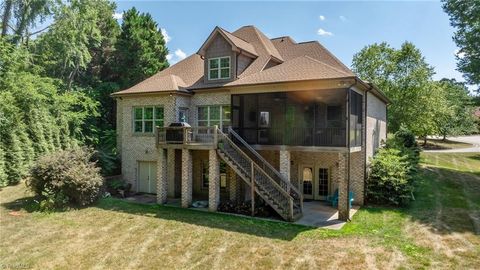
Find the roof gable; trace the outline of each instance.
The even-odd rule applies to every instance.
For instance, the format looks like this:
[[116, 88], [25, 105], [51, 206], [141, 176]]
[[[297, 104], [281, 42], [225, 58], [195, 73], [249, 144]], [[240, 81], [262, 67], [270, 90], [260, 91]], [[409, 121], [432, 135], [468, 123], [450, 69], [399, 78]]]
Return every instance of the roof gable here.
[[220, 35], [231, 45], [233, 50], [239, 52], [243, 51], [252, 56], [256, 57], [258, 55], [254, 47], [249, 43], [245, 41], [240, 38], [233, 35], [227, 31], [217, 26], [211, 33], [207, 39], [203, 44], [198, 51], [198, 55], [204, 56], [207, 49], [216, 36]]

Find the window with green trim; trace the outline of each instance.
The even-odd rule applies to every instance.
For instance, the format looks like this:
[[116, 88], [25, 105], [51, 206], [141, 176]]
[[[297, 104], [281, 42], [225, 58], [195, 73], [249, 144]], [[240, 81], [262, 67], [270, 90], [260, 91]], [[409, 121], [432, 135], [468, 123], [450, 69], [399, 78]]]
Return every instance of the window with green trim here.
[[229, 79], [230, 77], [230, 56], [226, 56], [228, 57], [224, 57], [212, 58], [208, 59], [208, 79], [210, 80], [225, 79]]
[[198, 107], [198, 126], [212, 126], [217, 125], [220, 129], [226, 128], [231, 125], [230, 119], [231, 111], [231, 107], [227, 105], [212, 105], [210, 106], [204, 106]]
[[135, 133], [154, 133], [156, 126], [164, 127], [164, 111], [163, 107], [149, 106], [143, 107], [134, 107], [134, 118], [133, 129]]

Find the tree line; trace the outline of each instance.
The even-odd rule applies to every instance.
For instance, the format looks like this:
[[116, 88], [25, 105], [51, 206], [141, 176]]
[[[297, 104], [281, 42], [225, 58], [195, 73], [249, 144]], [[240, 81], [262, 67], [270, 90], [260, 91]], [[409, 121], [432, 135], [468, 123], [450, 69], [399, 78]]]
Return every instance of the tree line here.
[[169, 66], [166, 58], [168, 51], [164, 38], [158, 26], [149, 13], [140, 13], [134, 8], [124, 12], [121, 25], [113, 18], [116, 8], [115, 3], [104, 0], [71, 0], [67, 1], [47, 0], [6, 0], [1, 4], [0, 18], [0, 186], [16, 183], [26, 175], [28, 169], [39, 156], [59, 150], [84, 145], [92, 146], [97, 150], [96, 158], [101, 166], [103, 174], [113, 174], [119, 169], [116, 148], [115, 121], [115, 104], [110, 94], [121, 89], [127, 88]]
[[445, 78], [438, 81], [433, 80], [434, 70], [425, 60], [420, 51], [413, 43], [405, 42], [398, 50], [384, 42], [367, 46], [354, 55], [352, 67], [354, 72], [363, 79], [374, 83], [386, 94], [391, 101], [388, 110], [388, 128], [390, 132], [396, 132], [402, 127], [406, 128], [425, 140], [430, 135], [438, 135], [444, 137], [454, 135], [470, 134], [477, 131], [473, 112], [475, 107], [473, 97], [465, 83]]

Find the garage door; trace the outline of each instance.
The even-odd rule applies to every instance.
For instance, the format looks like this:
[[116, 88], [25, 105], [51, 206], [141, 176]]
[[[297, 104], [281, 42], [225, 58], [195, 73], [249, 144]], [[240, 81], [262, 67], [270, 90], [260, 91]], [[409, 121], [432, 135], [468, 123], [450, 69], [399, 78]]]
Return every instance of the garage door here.
[[138, 164], [138, 173], [137, 192], [154, 193], [156, 193], [156, 162], [151, 162], [139, 161]]

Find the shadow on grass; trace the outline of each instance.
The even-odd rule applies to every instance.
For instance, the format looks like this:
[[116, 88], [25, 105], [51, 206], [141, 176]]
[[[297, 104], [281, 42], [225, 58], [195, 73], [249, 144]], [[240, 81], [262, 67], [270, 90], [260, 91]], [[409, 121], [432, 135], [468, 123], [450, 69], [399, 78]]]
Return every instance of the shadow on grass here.
[[219, 213], [213, 213], [189, 209], [185, 209], [172, 206], [166, 206], [151, 204], [144, 204], [129, 202], [114, 198], [107, 198], [99, 201], [96, 207], [106, 210], [121, 212], [131, 214], [153, 217], [161, 219], [174, 221], [212, 228], [248, 234], [257, 236], [290, 241], [295, 238], [298, 234], [315, 228], [283, 222], [270, 221]]
[[420, 169], [415, 190], [415, 199], [404, 212], [414, 221], [427, 225], [434, 232], [440, 234], [448, 234], [456, 232], [470, 232], [478, 235], [478, 229], [480, 218], [480, 181], [476, 178], [475, 173], [469, 173], [443, 168], [435, 168], [428, 167]]
[[480, 161], [480, 153], [476, 154], [473, 155], [467, 157], [470, 159]]

